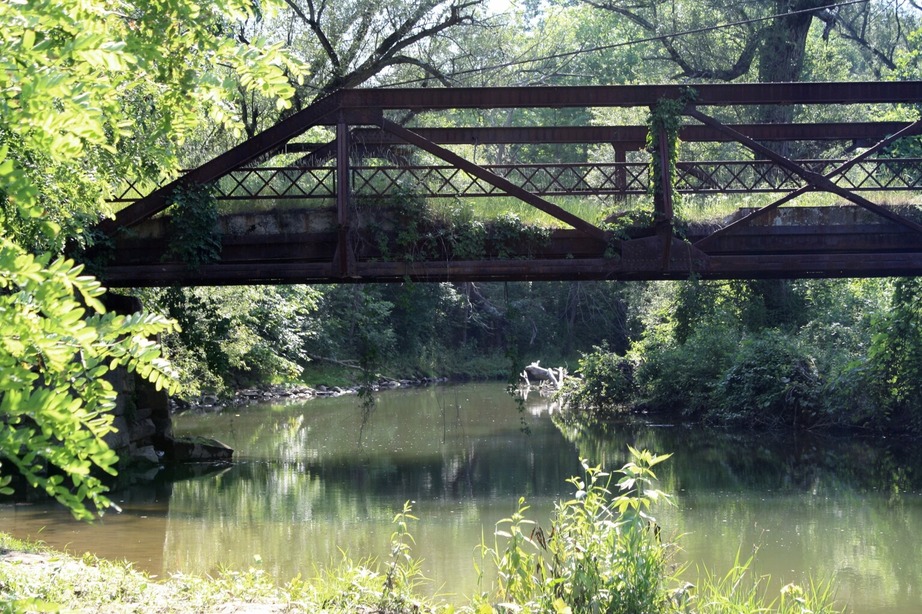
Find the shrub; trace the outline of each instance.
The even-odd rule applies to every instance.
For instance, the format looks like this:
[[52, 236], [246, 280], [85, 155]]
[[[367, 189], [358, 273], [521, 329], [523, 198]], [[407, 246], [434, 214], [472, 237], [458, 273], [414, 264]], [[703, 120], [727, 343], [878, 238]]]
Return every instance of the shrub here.
[[797, 428], [808, 428], [816, 423], [822, 415], [821, 391], [823, 385], [813, 359], [802, 344], [774, 329], [770, 329], [744, 340], [733, 359], [733, 363], [715, 388], [714, 406], [709, 418], [726, 423], [743, 422], [762, 427], [791, 426]]
[[572, 499], [557, 504], [550, 532], [546, 533], [524, 516], [528, 508], [520, 498], [516, 513], [498, 523], [493, 546], [481, 545], [481, 573], [487, 563], [495, 566], [498, 578], [492, 590], [481, 593], [481, 606], [491, 601], [501, 603], [503, 608], [517, 611], [638, 613], [667, 611], [671, 546], [660, 541], [659, 528], [648, 512], [653, 503], [668, 497], [651, 486], [655, 477], [652, 467], [669, 457], [631, 448], [632, 461], [625, 464], [616, 483], [618, 494], [612, 492], [613, 475], [582, 461], [585, 475], [568, 480], [576, 490]]
[[607, 346], [594, 346], [592, 352], [582, 354], [578, 364], [579, 379], [569, 378], [560, 394], [566, 401], [566, 409], [563, 419], [578, 417], [579, 421], [590, 423], [608, 418], [625, 409], [632, 399], [634, 390], [633, 373], [633, 365], [631, 361], [608, 350]]
[[688, 416], [700, 416], [710, 408], [715, 388], [729, 366], [739, 343], [738, 333], [732, 328], [715, 324], [709, 327], [698, 328], [682, 345], [667, 341], [649, 341], [640, 348], [643, 358], [638, 364], [636, 378], [639, 397], [651, 410], [678, 413]]

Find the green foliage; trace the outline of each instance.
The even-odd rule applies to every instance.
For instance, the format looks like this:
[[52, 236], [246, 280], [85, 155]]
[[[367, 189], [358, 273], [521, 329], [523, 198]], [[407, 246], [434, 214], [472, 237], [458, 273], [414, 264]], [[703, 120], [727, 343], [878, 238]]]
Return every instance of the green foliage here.
[[101, 438], [113, 430], [111, 409], [115, 406], [116, 391], [105, 376], [120, 366], [153, 382], [158, 389], [165, 388], [175, 392], [171, 369], [150, 337], [175, 329], [175, 324], [159, 316], [143, 314], [120, 316], [106, 313], [99, 299], [104, 290], [95, 279], [81, 275], [81, 268], [68, 259], [32, 256], [5, 239], [0, 244], [0, 455], [19, 470], [32, 487], [40, 488], [70, 508], [77, 518], [88, 519], [93, 516], [84, 503], [85, 499], [101, 510], [111, 504], [103, 494], [107, 490], [94, 470], [114, 474], [117, 458]]
[[868, 352], [868, 360], [874, 375], [873, 380], [878, 396], [893, 421], [905, 423], [916, 433], [922, 432], [922, 354], [919, 350], [922, 345], [922, 281], [918, 278], [903, 278], [896, 282], [889, 311], [878, 315], [872, 323], [873, 334]]
[[648, 209], [634, 209], [627, 211], [618, 211], [611, 209], [606, 212], [600, 227], [607, 231], [612, 233], [613, 239], [628, 240], [634, 238], [631, 233], [636, 231], [647, 232], [653, 228], [655, 221], [653, 211]]
[[742, 612], [774, 612], [778, 614], [831, 614], [839, 611], [834, 605], [833, 592], [829, 583], [812, 581], [805, 587], [797, 584], [788, 584], [781, 588], [778, 596], [772, 596], [767, 586], [771, 578], [767, 576], [754, 576], [752, 569], [754, 556], [742, 562], [738, 554], [733, 566], [724, 576], [717, 576], [706, 569], [697, 586], [687, 585], [675, 593], [674, 599], [681, 604], [680, 612], [697, 612], [696, 604], [706, 604], [706, 611], [710, 614], [734, 614]]
[[[650, 285], [636, 297], [643, 332], [626, 354], [634, 366], [632, 388], [623, 391], [620, 375], [601, 372], [569, 385], [571, 391], [603, 390], [606, 385], [622, 391], [620, 401], [625, 410], [641, 409], [714, 422], [761, 428], [811, 428], [831, 426], [905, 429], [912, 426], [916, 394], [913, 384], [911, 348], [917, 347], [912, 320], [918, 300], [904, 287], [899, 296], [901, 308], [894, 302], [887, 315], [875, 315], [889, 308], [890, 284], [884, 280], [828, 281], [803, 280], [795, 283], [707, 282]], [[591, 423], [599, 418], [591, 407], [605, 407], [606, 400], [584, 397], [586, 408], [562, 416], [567, 423]], [[766, 320], [782, 324], [777, 328], [764, 328]]]
[[381, 599], [385, 576], [375, 560], [353, 561], [344, 555], [342, 561], [323, 569], [318, 568], [314, 577], [303, 578], [299, 575], [287, 582], [280, 582], [260, 567], [259, 557], [255, 555], [255, 565], [243, 570], [222, 569], [206, 576], [174, 573], [165, 578], [153, 578], [134, 569], [130, 563], [104, 561], [88, 555], [81, 559], [20, 542], [0, 533], [0, 549], [36, 552], [27, 565], [20, 561], [7, 559], [0, 563], [0, 612], [85, 611], [200, 612], [223, 610], [227, 608], [311, 613], [320, 612], [348, 614], [364, 611], [385, 614], [451, 612], [451, 608], [441, 607], [401, 586], [391, 589], [388, 599]]
[[[435, 209], [427, 204], [423, 198], [407, 189], [396, 189], [381, 197], [357, 197], [359, 216], [366, 220], [361, 234], [363, 241], [373, 246], [381, 257], [402, 259], [408, 262], [439, 260], [473, 260], [487, 258], [505, 259], [530, 256], [549, 242], [550, 229], [523, 223], [516, 213], [504, 212], [490, 220], [475, 219], [471, 206], [456, 205]], [[384, 221], [377, 222], [377, 213], [385, 216]]]
[[808, 428], [816, 424], [822, 416], [821, 398], [823, 382], [807, 349], [776, 330], [769, 329], [743, 340], [731, 366], [724, 374], [714, 391], [715, 414], [721, 422], [744, 424], [756, 427], [779, 427]]
[[302, 68], [277, 47], [240, 44], [234, 36], [221, 35], [228, 22], [249, 18], [253, 6], [245, 0], [203, 5], [155, 0], [121, 3], [104, 0], [41, 0], [0, 4], [0, 45], [5, 50], [0, 63], [0, 222], [4, 237], [0, 246], [0, 395], [0, 453], [25, 476], [31, 486], [46, 490], [81, 518], [92, 517], [84, 502], [106, 508], [105, 488], [93, 470], [113, 473], [116, 456], [100, 439], [110, 431], [115, 393], [103, 376], [116, 367], [124, 366], [162, 387], [172, 388], [172, 374], [151, 337], [176, 327], [160, 316], [105, 314], [98, 299], [103, 289], [71, 262], [55, 257], [66, 243], [87, 244], [86, 229], [111, 211], [106, 201], [124, 180], [155, 180], [177, 168], [178, 147], [205, 115], [226, 128], [233, 129], [237, 118], [222, 99], [238, 85], [217, 75], [225, 69], [240, 75], [244, 89], [279, 97], [282, 107], [293, 92], [287, 76], [300, 74]]
[[514, 515], [498, 522], [492, 546], [480, 545], [481, 566], [477, 567], [482, 581], [487, 564], [495, 567], [497, 579], [492, 589], [481, 594], [479, 603], [497, 603], [502, 610], [632, 613], [667, 611], [671, 545], [661, 543], [659, 528], [648, 512], [653, 504], [669, 497], [652, 486], [656, 477], [652, 468], [671, 455], [658, 456], [631, 448], [632, 459], [618, 473], [617, 492], [613, 492], [612, 475], [583, 461], [584, 476], [568, 479], [575, 489], [574, 497], [556, 505], [550, 531], [546, 532], [524, 516], [529, 507], [520, 499]]
[[[233, 323], [231, 317], [221, 312], [218, 307], [207, 295], [196, 289], [168, 288], [159, 293], [155, 303], [150, 301], [152, 307], [161, 309], [169, 317], [178, 323], [178, 331], [164, 338], [164, 344], [179, 370], [180, 392], [182, 397], [196, 397], [203, 391], [222, 392], [226, 381], [231, 379], [230, 372], [232, 361], [230, 354], [233, 347], [229, 340]], [[185, 352], [178, 352], [178, 348], [184, 348]]]
[[653, 612], [666, 610], [671, 545], [662, 543], [659, 528], [655, 520], [648, 512], [653, 504], [669, 498], [653, 486], [656, 476], [651, 468], [670, 457], [630, 448], [632, 460], [620, 468], [616, 492], [612, 492], [612, 475], [582, 460], [585, 476], [568, 480], [576, 490], [575, 497], [557, 506], [548, 548], [553, 558], [552, 583], [557, 596], [565, 601], [573, 611], [634, 612]]
[[[0, 8], [0, 44], [5, 51], [0, 72], [0, 147], [9, 147], [10, 172], [0, 176], [0, 191], [8, 198], [4, 223], [11, 221], [15, 210], [20, 219], [31, 219], [26, 207], [46, 212], [40, 232], [55, 234], [63, 227], [66, 238], [77, 236], [100, 214], [110, 211], [105, 200], [126, 177], [134, 179], [154, 178], [176, 168], [178, 147], [205, 115], [231, 131], [239, 125], [235, 110], [225, 102], [239, 85], [216, 70], [238, 74], [243, 88], [275, 97], [283, 107], [294, 91], [286, 75], [299, 76], [303, 68], [278, 46], [240, 44], [236, 37], [223, 35], [229, 24], [252, 16], [252, 4], [243, 0], [204, 5], [183, 1], [140, 0], [116, 6], [107, 0], [73, 1], [6, 2]], [[54, 248], [31, 233], [36, 225], [27, 225], [13, 238], [29, 248]]]
[[[647, 149], [651, 154], [649, 186], [655, 202], [661, 202], [668, 190], [671, 195], [673, 210], [678, 213], [680, 206], [680, 195], [675, 189], [677, 173], [676, 168], [679, 152], [678, 132], [682, 122], [682, 114], [687, 106], [695, 100], [696, 94], [692, 88], [686, 88], [679, 99], [660, 99], [652, 109], [648, 119]], [[661, 151], [664, 142], [667, 151]], [[667, 168], [663, 169], [663, 158]]]
[[177, 259], [195, 271], [202, 264], [214, 262], [220, 259], [221, 247], [221, 236], [218, 224], [218, 213], [216, 200], [212, 188], [205, 186], [189, 186], [175, 190], [172, 196], [170, 210], [170, 223], [168, 232], [169, 242], [164, 258], [168, 260]]
[[578, 364], [578, 372], [582, 378], [568, 378], [559, 394], [566, 402], [566, 409], [563, 419], [575, 414], [578, 420], [590, 424], [611, 417], [620, 412], [625, 411], [633, 396], [634, 388], [634, 365], [630, 359], [616, 354], [608, 349], [607, 344], [600, 346], [594, 346], [591, 352], [582, 354]]
[[[670, 457], [628, 447], [632, 458], [614, 475], [582, 460], [584, 475], [567, 480], [576, 489], [573, 497], [556, 505], [549, 532], [545, 532], [525, 515], [529, 508], [521, 498], [513, 515], [498, 522], [492, 545], [480, 544], [478, 569], [482, 592], [472, 603], [473, 612], [584, 612], [682, 614], [701, 612], [776, 612], [780, 614], [837, 613], [829, 584], [811, 581], [806, 588], [792, 583], [783, 587], [777, 597], [766, 591], [767, 577], [751, 577], [750, 562], [736, 565], [722, 578], [705, 570], [697, 586], [678, 580], [683, 571], [676, 569], [673, 558], [678, 545], [663, 541], [661, 528], [649, 513], [655, 504], [670, 501], [670, 496], [655, 488], [654, 467]], [[488, 567], [496, 571], [496, 581], [485, 591], [483, 583]]]
[[713, 406], [715, 388], [725, 372], [730, 366], [739, 343], [739, 332], [730, 327], [713, 323], [708, 326], [699, 326], [683, 344], [672, 340], [661, 340], [651, 337], [634, 346], [631, 353], [639, 358], [636, 377], [638, 388], [638, 401], [651, 410], [694, 417], [704, 416]]
[[162, 312], [179, 322], [180, 331], [163, 336], [163, 342], [177, 370], [180, 381], [180, 397], [195, 398], [204, 392], [222, 394], [235, 387], [289, 381], [299, 376], [303, 367], [310, 359], [308, 345], [317, 336], [315, 314], [319, 292], [307, 286], [295, 285], [262, 288], [246, 287], [147, 290], [141, 293], [142, 300], [150, 309]]
[[528, 257], [534, 254], [536, 250], [546, 245], [550, 237], [550, 231], [546, 228], [525, 225], [515, 213], [506, 213], [487, 223], [486, 228], [486, 256], [502, 259], [508, 259], [514, 257]]
[[[482, 543], [479, 548], [481, 564], [475, 566], [478, 573], [478, 581], [483, 589], [484, 576], [488, 563], [495, 567], [497, 578], [496, 585], [490, 593], [483, 593], [482, 597], [485, 601], [488, 595], [503, 604], [527, 604], [534, 603], [544, 589], [544, 585], [547, 579], [545, 575], [545, 564], [539, 550], [539, 543], [546, 543], [542, 533], [535, 522], [526, 518], [525, 513], [529, 508], [525, 503], [525, 498], [519, 498], [515, 512], [510, 517], [497, 521], [493, 547]], [[506, 542], [501, 546], [498, 538], [502, 538]]]
[[420, 561], [416, 560], [412, 555], [412, 546], [415, 541], [409, 529], [409, 521], [418, 521], [417, 517], [412, 515], [412, 504], [406, 500], [402, 510], [395, 515], [393, 522], [395, 529], [391, 536], [391, 559], [387, 566], [382, 594], [380, 607], [385, 611], [402, 611], [407, 604], [406, 596], [413, 593], [424, 579], [422, 574]]

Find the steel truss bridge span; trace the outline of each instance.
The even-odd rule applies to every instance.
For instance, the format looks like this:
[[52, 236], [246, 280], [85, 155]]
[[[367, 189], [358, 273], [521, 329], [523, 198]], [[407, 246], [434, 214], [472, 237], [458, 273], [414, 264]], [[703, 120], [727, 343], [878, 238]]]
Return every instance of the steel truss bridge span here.
[[[824, 108], [833, 105], [877, 105], [893, 108], [922, 101], [922, 82], [880, 83], [809, 83], [667, 86], [343, 90], [321, 100], [167, 184], [151, 187], [128, 181], [114, 200], [126, 206], [100, 227], [114, 243], [101, 277], [110, 286], [210, 285], [256, 283], [497, 280], [738, 278], [915, 275], [922, 271], [922, 219], [912, 206], [882, 206], [872, 199], [893, 191], [906, 203], [918, 202], [922, 188], [922, 158], [898, 153], [918, 151], [922, 123], [906, 111], [907, 122], [726, 123], [717, 118], [775, 105]], [[396, 254], [380, 233], [399, 234], [401, 221], [383, 207], [369, 212], [369, 204], [403, 198], [419, 207], [429, 199], [482, 198], [514, 198], [556, 219], [556, 227], [542, 244], [488, 245], [480, 254], [462, 253], [447, 241]], [[564, 110], [544, 115], [573, 117], [566, 109], [632, 107], [655, 108], [663, 100], [683, 100], [680, 156], [673, 175], [652, 169], [668, 169], [669, 142], [638, 125], [605, 125], [483, 126], [496, 110]], [[169, 210], [175, 190], [206, 184], [228, 212], [215, 221], [214, 233], [222, 238], [219, 259], [196, 267], [171, 259]], [[678, 194], [744, 195], [776, 192], [772, 203], [707, 224], [686, 225], [675, 217], [673, 202]], [[587, 198], [612, 204], [651, 193], [645, 224], [604, 223], [572, 213], [553, 199]], [[819, 191], [834, 194], [838, 206], [803, 207], [796, 197]], [[521, 160], [485, 160], [489, 154], [521, 148]], [[334, 138], [318, 141], [316, 127]], [[791, 154], [800, 150], [814, 155], [802, 160]], [[594, 154], [572, 162], [574, 151]], [[451, 233], [450, 229], [426, 228], [428, 233]], [[481, 125], [457, 126], [466, 119]], [[455, 127], [432, 127], [448, 121]]]

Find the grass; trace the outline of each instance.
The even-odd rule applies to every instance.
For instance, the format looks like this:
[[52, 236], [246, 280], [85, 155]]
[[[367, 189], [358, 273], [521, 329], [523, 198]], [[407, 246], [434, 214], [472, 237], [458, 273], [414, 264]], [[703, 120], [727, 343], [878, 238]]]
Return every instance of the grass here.
[[399, 588], [386, 589], [387, 575], [374, 560], [353, 561], [347, 558], [307, 580], [297, 577], [283, 585], [256, 567], [243, 571], [224, 570], [213, 576], [175, 574], [164, 580], [157, 580], [132, 568], [131, 563], [105, 561], [87, 554], [79, 558], [49, 550], [38, 544], [22, 542], [0, 532], [0, 612], [112, 611], [145, 613], [198, 612], [343, 612], [434, 612], [438, 606]]
[[303, 370], [298, 379], [299, 383], [315, 388], [321, 385], [329, 387], [348, 387], [357, 384], [361, 377], [361, 370], [319, 360], [313, 360], [304, 366]]

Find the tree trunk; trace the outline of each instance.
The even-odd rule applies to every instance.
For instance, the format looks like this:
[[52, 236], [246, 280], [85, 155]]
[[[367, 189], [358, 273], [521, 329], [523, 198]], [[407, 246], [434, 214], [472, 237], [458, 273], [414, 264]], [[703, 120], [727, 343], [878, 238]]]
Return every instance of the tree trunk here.
[[[799, 13], [775, 18], [763, 34], [764, 38], [758, 58], [758, 82], [795, 82], [801, 80], [806, 52], [807, 37], [814, 17], [814, 13]], [[779, 15], [821, 7], [827, 4], [826, 0], [775, 0], [775, 14]], [[793, 120], [794, 110], [791, 106], [772, 105], [764, 107], [760, 110], [760, 121], [767, 123], [789, 123]]]

